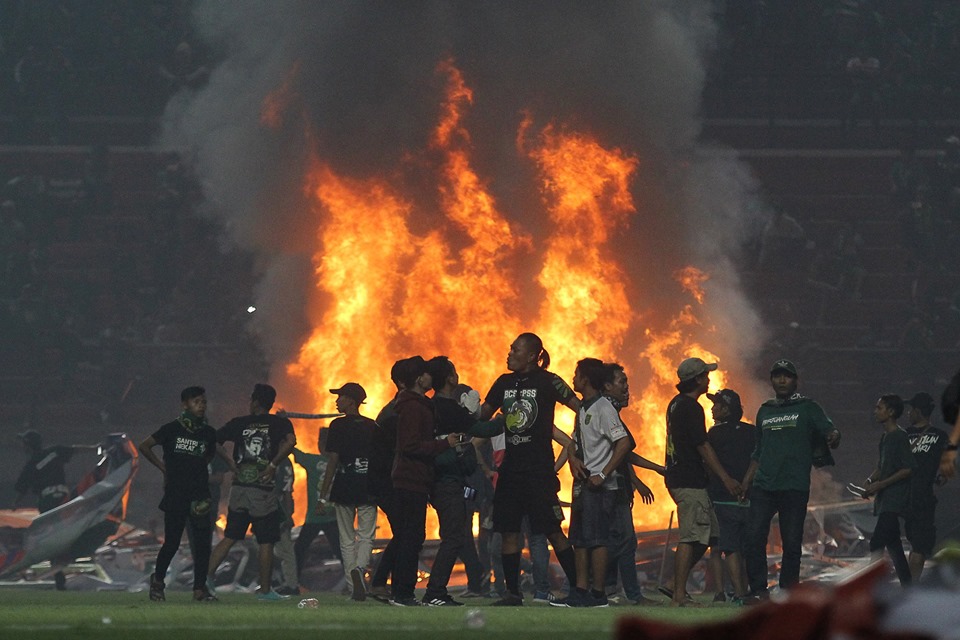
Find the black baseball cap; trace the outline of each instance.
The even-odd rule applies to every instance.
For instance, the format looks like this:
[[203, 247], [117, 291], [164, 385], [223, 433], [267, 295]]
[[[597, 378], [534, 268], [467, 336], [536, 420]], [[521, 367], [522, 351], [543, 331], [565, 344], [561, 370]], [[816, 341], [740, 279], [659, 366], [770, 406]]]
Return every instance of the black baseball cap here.
[[738, 410], [742, 411], [742, 406], [740, 396], [734, 391], [730, 389], [722, 389], [714, 394], [707, 393], [707, 397], [715, 403], [722, 403], [732, 410]]
[[785, 371], [794, 377], [798, 377], [797, 368], [792, 361], [785, 359], [778, 359], [772, 366], [770, 370], [770, 376], [779, 371]]
[[368, 395], [360, 384], [353, 382], [349, 382], [336, 389], [330, 389], [330, 393], [337, 395], [344, 395], [355, 400], [358, 405], [363, 403]]

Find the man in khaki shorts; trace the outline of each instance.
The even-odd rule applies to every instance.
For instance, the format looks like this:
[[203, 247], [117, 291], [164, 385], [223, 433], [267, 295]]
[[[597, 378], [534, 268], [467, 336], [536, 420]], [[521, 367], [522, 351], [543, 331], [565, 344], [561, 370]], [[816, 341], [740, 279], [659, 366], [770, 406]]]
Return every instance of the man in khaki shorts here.
[[686, 585], [690, 570], [719, 536], [719, 525], [706, 489], [708, 482], [708, 469], [716, 475], [731, 494], [740, 498], [743, 492], [740, 484], [730, 477], [720, 463], [706, 436], [705, 414], [697, 399], [707, 391], [709, 386], [709, 372], [717, 370], [717, 363], [708, 364], [699, 358], [686, 358], [678, 368], [678, 393], [668, 405], [666, 417], [667, 430], [665, 484], [677, 506], [679, 537], [675, 558], [674, 587], [671, 594], [671, 606], [690, 606], [695, 603], [687, 598]]

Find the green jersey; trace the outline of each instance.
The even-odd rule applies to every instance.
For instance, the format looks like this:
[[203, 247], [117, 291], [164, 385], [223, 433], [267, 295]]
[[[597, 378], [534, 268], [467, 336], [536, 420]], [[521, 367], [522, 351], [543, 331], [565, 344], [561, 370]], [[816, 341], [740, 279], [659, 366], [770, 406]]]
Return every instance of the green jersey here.
[[753, 481], [754, 485], [767, 491], [795, 490], [810, 491], [810, 470], [814, 463], [814, 448], [836, 427], [816, 402], [795, 392], [790, 398], [768, 400], [759, 408], [756, 419], [757, 433], [757, 443], [752, 457], [759, 465]]

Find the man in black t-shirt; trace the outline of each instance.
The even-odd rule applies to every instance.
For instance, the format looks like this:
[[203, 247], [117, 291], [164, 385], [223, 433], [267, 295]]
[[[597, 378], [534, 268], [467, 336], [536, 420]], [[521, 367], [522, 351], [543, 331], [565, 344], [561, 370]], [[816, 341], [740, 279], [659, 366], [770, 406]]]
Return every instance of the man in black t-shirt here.
[[373, 441], [378, 428], [375, 421], [360, 414], [360, 406], [366, 399], [365, 389], [357, 383], [349, 382], [340, 387], [329, 391], [337, 396], [336, 407], [344, 416], [333, 420], [329, 427], [326, 451], [329, 461], [320, 489], [320, 513], [326, 512], [328, 502], [332, 502], [336, 513], [342, 561], [353, 600], [364, 601], [367, 593], [364, 581], [364, 574], [371, 558], [377, 517], [376, 499], [372, 494], [369, 470], [373, 449]]
[[676, 387], [679, 393], [669, 403], [666, 414], [666, 458], [664, 480], [670, 494], [677, 505], [677, 514], [679, 538], [675, 558], [675, 578], [671, 598], [671, 606], [688, 606], [692, 603], [687, 599], [686, 584], [691, 569], [701, 558], [709, 545], [714, 544], [720, 532], [715, 513], [706, 490], [708, 483], [708, 469], [716, 474], [730, 493], [740, 498], [743, 494], [740, 485], [727, 474], [707, 439], [704, 412], [697, 400], [709, 388], [709, 372], [717, 370], [717, 363], [709, 364], [693, 356], [682, 361], [677, 371], [679, 381]]
[[212, 585], [217, 569], [233, 545], [243, 539], [251, 525], [258, 544], [258, 564], [260, 584], [257, 593], [257, 601], [274, 601], [287, 599], [272, 589], [273, 557], [273, 545], [279, 540], [282, 515], [274, 492], [276, 471], [281, 461], [289, 456], [297, 442], [292, 424], [287, 418], [269, 413], [276, 399], [276, 391], [271, 385], [256, 384], [251, 395], [248, 415], [234, 418], [216, 432], [217, 443], [232, 442], [232, 456], [220, 447], [217, 453], [227, 460], [234, 475], [229, 500], [227, 522], [223, 538], [213, 550], [209, 567], [208, 588]]
[[[457, 559], [464, 547], [466, 536], [467, 501], [465, 495], [466, 476], [476, 467], [476, 455], [472, 444], [459, 444], [438, 455], [434, 460], [434, 481], [430, 491], [429, 499], [437, 514], [441, 541], [436, 552], [423, 602], [429, 606], [458, 606], [463, 605], [447, 593], [447, 585]], [[441, 438], [451, 433], [466, 433], [476, 420], [472, 414], [460, 404], [459, 397], [454, 397], [459, 384], [459, 377], [454, 364], [445, 356], [436, 356], [426, 363], [432, 380], [433, 400], [436, 415], [435, 436]], [[471, 582], [476, 582], [479, 576], [475, 576]]]
[[[213, 508], [209, 488], [208, 465], [216, 452], [216, 432], [205, 420], [206, 403], [205, 389], [195, 386], [184, 389], [181, 393], [182, 412], [178, 419], [164, 425], [140, 444], [139, 450], [145, 459], [162, 471], [164, 478], [164, 493], [159, 507], [164, 513], [164, 542], [158, 554], [155, 569], [150, 581], [150, 600], [165, 601], [164, 589], [166, 572], [179, 547], [185, 526], [192, 529], [194, 572], [193, 598], [201, 602], [211, 602], [217, 599], [206, 587], [206, 576], [211, 550], [211, 529], [210, 512]], [[161, 461], [152, 450], [158, 444], [164, 453]]]
[[913, 581], [918, 581], [922, 573], [926, 558], [932, 555], [936, 539], [935, 512], [937, 501], [933, 487], [946, 481], [939, 474], [939, 466], [942, 455], [948, 443], [948, 437], [945, 431], [932, 426], [930, 418], [936, 405], [930, 393], [919, 392], [906, 402], [911, 407], [908, 415], [911, 425], [906, 431], [917, 466], [911, 477], [911, 491], [910, 506], [905, 518], [906, 536], [911, 546], [908, 562]]
[[[506, 446], [494, 497], [493, 530], [502, 534], [502, 558], [507, 594], [494, 604], [498, 606], [519, 606], [523, 604], [519, 581], [523, 517], [528, 516], [531, 533], [546, 535], [571, 585], [577, 584], [575, 554], [560, 526], [563, 516], [557, 497], [559, 482], [554, 467], [553, 441], [555, 404], [562, 404], [577, 412], [581, 404], [565, 381], [546, 369], [550, 361], [539, 337], [531, 333], [523, 333], [512, 343], [507, 359], [507, 367], [511, 373], [501, 375], [493, 384], [482, 405], [481, 418], [488, 421], [497, 410], [503, 411]], [[567, 455], [572, 469], [578, 460], [570, 450]], [[494, 433], [471, 432], [474, 436], [488, 437]], [[583, 469], [575, 469], [575, 478]]]

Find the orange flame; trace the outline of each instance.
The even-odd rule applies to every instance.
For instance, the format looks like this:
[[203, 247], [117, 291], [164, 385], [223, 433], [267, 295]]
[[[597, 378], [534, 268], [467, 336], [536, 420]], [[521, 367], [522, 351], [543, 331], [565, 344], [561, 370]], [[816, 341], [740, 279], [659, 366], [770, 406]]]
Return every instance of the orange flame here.
[[[313, 394], [313, 411], [330, 411], [333, 399], [326, 391], [351, 379], [360, 382], [368, 392], [369, 414], [374, 414], [395, 392], [386, 374], [395, 360], [418, 352], [426, 358], [445, 353], [456, 363], [461, 379], [484, 393], [501, 372], [509, 343], [523, 330], [539, 333], [552, 357], [551, 369], [570, 381], [577, 360], [587, 356], [619, 361], [638, 378], [648, 366], [654, 374], [623, 415], [639, 442], [638, 453], [654, 460], [663, 461], [665, 407], [674, 394], [675, 365], [688, 354], [716, 359], [693, 338], [707, 333], [688, 304], [663, 331], [647, 328], [641, 353], [625, 353], [625, 342], [638, 317], [630, 302], [631, 278], [611, 243], [638, 212], [630, 189], [641, 162], [623, 150], [603, 146], [595, 137], [550, 124], [533, 136], [532, 118], [525, 116], [516, 137], [518, 153], [532, 162], [540, 186], [544, 223], [523, 231], [503, 214], [488, 185], [472, 166], [470, 132], [463, 123], [474, 96], [454, 62], [445, 60], [436, 69], [447, 85], [429, 150], [436, 156], [437, 212], [427, 203], [412, 201], [383, 177], [353, 178], [338, 174], [327, 162], [317, 160], [306, 181], [319, 223], [315, 259], [316, 286], [309, 309], [312, 330], [286, 373]], [[664, 528], [673, 505], [658, 477], [640, 474], [658, 496], [654, 507], [636, 506], [635, 520], [639, 528]], [[688, 266], [682, 286], [701, 304], [704, 295], [698, 286], [709, 276]], [[574, 413], [559, 409], [558, 426], [570, 434]], [[305, 493], [298, 475], [298, 517], [302, 517]], [[531, 253], [539, 265], [534, 275], [523, 272]], [[430, 230], [417, 233], [415, 222], [429, 217]], [[562, 499], [569, 494], [569, 474], [564, 471]], [[531, 300], [540, 302], [535, 314], [525, 311]], [[427, 532], [436, 534], [436, 522], [431, 522]]]
[[692, 266], [688, 266], [674, 273], [674, 278], [680, 283], [684, 291], [691, 293], [698, 303], [702, 304], [704, 300], [704, 293], [701, 284], [710, 278], [710, 275]]

